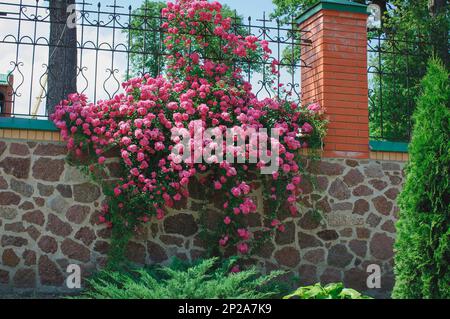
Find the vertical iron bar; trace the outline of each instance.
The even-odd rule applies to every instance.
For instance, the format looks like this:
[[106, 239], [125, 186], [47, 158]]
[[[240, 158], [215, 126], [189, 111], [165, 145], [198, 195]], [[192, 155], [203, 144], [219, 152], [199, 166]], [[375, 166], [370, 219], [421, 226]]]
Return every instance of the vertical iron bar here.
[[[247, 68], [247, 82], [250, 83], [251, 83], [251, 72], [252, 74], [251, 65], [251, 58], [248, 59]], [[249, 16], [247, 20], [248, 20], [248, 34], [250, 35], [252, 34], [251, 29], [251, 17]]]
[[412, 112], [412, 108], [410, 96], [409, 77], [410, 79], [409, 60], [409, 54], [408, 41], [406, 44], [406, 88], [407, 94], [406, 92], [407, 98], [407, 102], [408, 116], [407, 121], [408, 119], [407, 125], [407, 129], [406, 136], [408, 140], [410, 140], [411, 128]]
[[[295, 81], [296, 61], [295, 50], [296, 48], [294, 44], [295, 44], [295, 38], [296, 36], [295, 23], [293, 16], [291, 19], [291, 30], [290, 30], [292, 33], [290, 37], [291, 37], [291, 80], [292, 86], [291, 90], [294, 90], [295, 85]], [[301, 65], [301, 60], [299, 60], [299, 64]], [[302, 80], [301, 77], [301, 72], [300, 75], [300, 81]], [[301, 55], [297, 58], [301, 59]], [[300, 99], [299, 104], [301, 104], [301, 98]], [[301, 92], [300, 91], [300, 95], [301, 97]], [[299, 35], [300, 33], [300, 29], [299, 31]], [[287, 94], [289, 93], [288, 91]]]
[[[21, 34], [22, 14], [23, 0], [20, 0], [19, 14], [18, 31], [17, 35], [16, 56], [14, 69], [15, 68], [19, 69], [19, 61], [18, 59], [19, 55], [19, 51], [21, 39], [20, 40]], [[13, 95], [12, 99], [11, 116], [15, 115], [16, 98], [18, 95], [16, 90], [12, 86]], [[19, 88], [18, 86], [17, 89]]]
[[[158, 70], [158, 64], [159, 64], [158, 57], [158, 52], [154, 50], [152, 50], [152, 60], [158, 63], [156, 69]], [[157, 42], [157, 35], [156, 30], [152, 30], [153, 40], [153, 45], [155, 45]], [[156, 74], [151, 74], [151, 76], [157, 76], [159, 72]], [[150, 26], [153, 24], [151, 23], [155, 20], [151, 20], [153, 21], [150, 21]], [[150, 19], [154, 19], [153, 15], [152, 17], [151, 15]], [[156, 50], [158, 50], [157, 46], [156, 46]]]
[[144, 5], [144, 21], [143, 40], [143, 48], [142, 67], [142, 76], [144, 76], [146, 72], [145, 71], [145, 67], [147, 56], [146, 52], [147, 50], [146, 46], [147, 42], [146, 40], [148, 27], [147, 22], [148, 24], [147, 18], [148, 20], [148, 13], [147, 2], [145, 2]]
[[[266, 63], [264, 60], [263, 64], [264, 63], [262, 70], [263, 73], [262, 78], [263, 76], [262, 84], [267, 92], [267, 86], [266, 80], [267, 82], [266, 73]], [[266, 15], [264, 10], [263, 15], [263, 40], [266, 40]]]
[[278, 63], [277, 68], [277, 97], [279, 100], [280, 96], [280, 60], [281, 62], [280, 55], [281, 48], [280, 39], [280, 23], [279, 19], [276, 19], [277, 29], [277, 59]]
[[383, 81], [382, 76], [383, 78], [382, 61], [381, 36], [381, 32], [378, 32], [378, 47], [377, 45], [378, 51], [378, 66], [379, 78], [379, 82], [380, 110], [380, 133], [382, 140], [384, 137], [384, 132], [383, 111], [383, 89], [382, 85]]
[[95, 66], [94, 88], [94, 101], [92, 102], [96, 103], [97, 101], [97, 90], [98, 70], [98, 65], [99, 45], [99, 41], [100, 21], [100, 16], [101, 4], [102, 3], [98, 2], [97, 7], [97, 18], [96, 47]]
[[161, 57], [163, 54], [163, 32], [162, 27], [163, 19], [161, 9], [159, 12], [159, 27], [158, 25], [159, 35], [158, 49], [157, 56], [157, 70], [158, 74], [162, 73], [163, 69], [162, 61]]
[[[112, 42], [111, 61], [111, 69], [110, 71], [113, 78], [114, 79], [117, 81], [117, 79], [115, 79], [114, 72], [115, 72], [114, 68], [115, 54], [116, 47], [115, 42], [116, 22], [117, 16], [117, 11], [116, 0], [114, 0], [113, 16], [112, 35]], [[112, 98], [117, 92], [117, 91], [110, 95], [108, 91], [107, 93], [109, 98]], [[120, 87], [120, 82], [119, 84], [119, 89]]]
[[132, 20], [132, 16], [131, 18], [132, 12], [132, 7], [133, 6], [129, 5], [128, 10], [128, 39], [127, 58], [127, 63], [126, 80], [128, 81], [130, 78], [130, 60], [131, 42], [131, 38]]
[[36, 36], [37, 28], [38, 10], [39, 0], [36, 0], [35, 5], [35, 10], [34, 25], [33, 36], [32, 55], [31, 68], [30, 89], [29, 104], [28, 111], [28, 115], [31, 115], [32, 111], [33, 83], [35, 58], [36, 46]]
[[[80, 49], [80, 61], [79, 72], [82, 73], [83, 71], [83, 57], [84, 39], [84, 31], [85, 15], [84, 17], [85, 11], [85, 1], [83, 0], [82, 7], [82, 11], [81, 15], [82, 19], [81, 24], [81, 30]], [[84, 91], [85, 90], [80, 91], [83, 93]]]

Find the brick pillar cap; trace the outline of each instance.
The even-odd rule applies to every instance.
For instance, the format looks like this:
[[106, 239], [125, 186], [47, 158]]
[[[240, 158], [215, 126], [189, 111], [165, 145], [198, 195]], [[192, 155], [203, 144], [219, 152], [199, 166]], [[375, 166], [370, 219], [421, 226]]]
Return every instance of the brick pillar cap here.
[[10, 80], [8, 80], [12, 77], [13, 77], [12, 71], [7, 72], [9, 73], [4, 74], [0, 74], [0, 85], [8, 85], [10, 84]]
[[305, 21], [312, 16], [318, 12], [325, 9], [345, 12], [349, 12], [365, 14], [369, 14], [367, 11], [367, 5], [353, 2], [345, 0], [322, 0], [305, 10], [301, 15], [296, 18], [296, 23], [301, 23]]

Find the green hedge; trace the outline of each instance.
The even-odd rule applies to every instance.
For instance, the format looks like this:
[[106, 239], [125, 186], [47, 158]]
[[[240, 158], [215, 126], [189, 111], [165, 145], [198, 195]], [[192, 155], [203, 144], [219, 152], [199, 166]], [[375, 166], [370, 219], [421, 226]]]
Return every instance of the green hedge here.
[[450, 114], [449, 106], [450, 96], [449, 73], [439, 61], [432, 59], [429, 64], [427, 74], [422, 81], [422, 94], [419, 98], [414, 116], [414, 128], [412, 140], [409, 147], [410, 161], [407, 167], [406, 181], [402, 192], [399, 198], [400, 216], [397, 226], [397, 233], [395, 263], [396, 282], [393, 293], [393, 298], [450, 298], [450, 231], [449, 202], [450, 194], [449, 181], [450, 153], [449, 138], [450, 132], [449, 128]]

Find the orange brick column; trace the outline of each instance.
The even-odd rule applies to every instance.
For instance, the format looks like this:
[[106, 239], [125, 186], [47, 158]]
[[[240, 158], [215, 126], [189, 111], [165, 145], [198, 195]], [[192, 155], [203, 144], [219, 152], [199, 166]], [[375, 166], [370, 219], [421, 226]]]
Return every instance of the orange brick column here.
[[366, 6], [347, 1], [337, 0], [324, 0], [304, 12], [298, 19], [301, 29], [307, 33], [302, 33], [302, 37], [311, 41], [311, 46], [302, 46], [301, 57], [310, 68], [302, 67], [302, 103], [319, 102], [324, 108], [329, 120], [328, 134], [325, 140], [324, 157], [369, 158], [368, 96], [367, 61], [367, 30], [366, 25], [367, 15]]
[[6, 82], [4, 83], [0, 83], [0, 92], [3, 96], [3, 107], [1, 111], [0, 117], [11, 117], [12, 109], [12, 99], [14, 98], [12, 85], [13, 85], [14, 78], [12, 74], [6, 76]]

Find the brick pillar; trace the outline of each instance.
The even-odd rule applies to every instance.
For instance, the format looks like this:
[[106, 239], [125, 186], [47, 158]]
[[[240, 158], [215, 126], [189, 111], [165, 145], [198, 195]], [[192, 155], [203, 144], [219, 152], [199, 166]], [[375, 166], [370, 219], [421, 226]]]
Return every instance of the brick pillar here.
[[348, 1], [338, 0], [323, 0], [307, 10], [298, 18], [301, 29], [308, 32], [302, 34], [302, 38], [311, 40], [311, 46], [302, 46], [301, 57], [310, 68], [302, 68], [302, 103], [319, 102], [324, 108], [329, 120], [328, 134], [325, 140], [324, 157], [369, 158], [368, 96], [367, 61], [367, 30], [366, 26], [367, 14], [366, 6]]
[[0, 83], [0, 92], [2, 100], [1, 103], [2, 103], [2, 107], [0, 117], [11, 117], [12, 108], [13, 90], [12, 86], [13, 84], [14, 78], [12, 74], [10, 74], [7, 78], [7, 83]]

